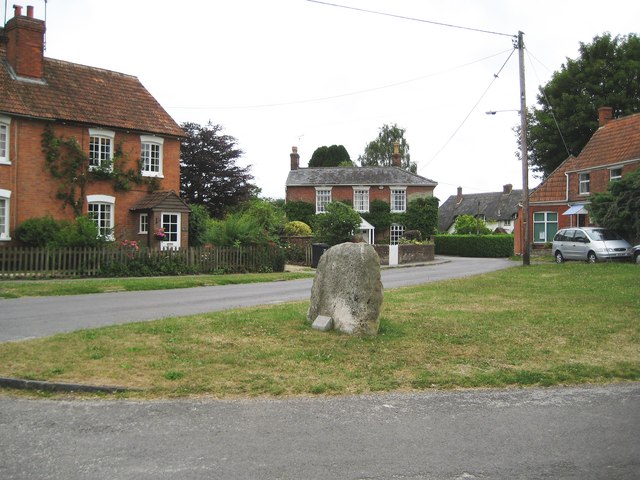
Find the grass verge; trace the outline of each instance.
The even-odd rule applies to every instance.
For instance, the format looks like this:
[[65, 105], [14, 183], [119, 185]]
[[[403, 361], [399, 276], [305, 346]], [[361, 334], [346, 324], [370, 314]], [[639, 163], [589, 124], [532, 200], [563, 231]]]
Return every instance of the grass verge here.
[[94, 278], [88, 279], [40, 280], [27, 281], [17, 280], [0, 280], [0, 298], [16, 298], [26, 296], [54, 296], [112, 292], [117, 291], [138, 291], [225, 285], [230, 284], [244, 284], [264, 282], [290, 280], [300, 278], [307, 278], [313, 275], [313, 271], [292, 272], [249, 274], [203, 275], [135, 278]]
[[510, 269], [474, 277], [386, 291], [378, 337], [365, 338], [313, 331], [305, 320], [308, 302], [237, 310], [75, 332], [37, 340], [0, 344], [0, 376], [67, 382], [125, 386], [144, 390], [125, 394], [132, 398], [180, 397], [202, 395], [224, 398], [266, 396], [355, 394], [380, 391], [569, 384], [640, 380], [640, 296], [638, 292], [640, 269], [631, 264], [595, 264], [572, 263], [563, 265], [545, 264]]

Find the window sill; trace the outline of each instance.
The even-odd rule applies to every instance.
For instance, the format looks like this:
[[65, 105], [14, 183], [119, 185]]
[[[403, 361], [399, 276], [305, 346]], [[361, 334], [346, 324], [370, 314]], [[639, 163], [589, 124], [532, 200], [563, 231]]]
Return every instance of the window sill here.
[[11, 237], [9, 236], [0, 235], [0, 242], [5, 241], [11, 241]]
[[156, 178], [164, 178], [164, 175], [161, 173], [155, 173], [145, 172], [141, 172], [141, 176], [145, 177]]
[[11, 162], [10, 161], [2, 160], [0, 158], [0, 165], [11, 165]]

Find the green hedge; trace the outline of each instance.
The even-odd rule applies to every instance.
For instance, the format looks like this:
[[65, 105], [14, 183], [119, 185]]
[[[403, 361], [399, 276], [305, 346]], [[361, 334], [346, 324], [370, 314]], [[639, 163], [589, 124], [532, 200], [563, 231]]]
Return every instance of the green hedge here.
[[514, 253], [514, 239], [513, 235], [499, 234], [497, 235], [439, 235], [435, 236], [435, 253], [442, 255], [449, 255], [469, 257], [511, 257]]

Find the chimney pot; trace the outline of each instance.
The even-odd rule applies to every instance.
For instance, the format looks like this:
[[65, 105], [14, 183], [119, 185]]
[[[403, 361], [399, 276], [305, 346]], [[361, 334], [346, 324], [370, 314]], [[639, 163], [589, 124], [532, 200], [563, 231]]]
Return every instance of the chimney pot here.
[[291, 170], [295, 170], [299, 169], [299, 161], [300, 157], [298, 153], [297, 152], [297, 146], [293, 146], [292, 148], [292, 152], [290, 155], [291, 166]]
[[457, 203], [460, 203], [462, 200], [462, 187], [457, 187]]
[[509, 194], [512, 192], [512, 188], [513, 188], [512, 184], [507, 184], [503, 186], [503, 194]]
[[613, 119], [613, 108], [611, 107], [603, 106], [598, 109], [599, 127], [606, 125], [609, 121]]
[[13, 6], [14, 10], [14, 17], [22, 16], [22, 7], [23, 6], [14, 4]]
[[29, 5], [28, 7], [27, 5], [27, 16], [30, 18], [34, 18], [34, 7]]
[[392, 155], [392, 165], [396, 167], [400, 167], [402, 166], [401, 162], [402, 158], [399, 152], [399, 144], [398, 142], [394, 142], [394, 152]]

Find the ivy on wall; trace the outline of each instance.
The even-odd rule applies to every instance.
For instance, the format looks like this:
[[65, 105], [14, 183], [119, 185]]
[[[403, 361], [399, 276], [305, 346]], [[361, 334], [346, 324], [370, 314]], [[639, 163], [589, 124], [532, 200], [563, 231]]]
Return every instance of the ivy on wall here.
[[52, 125], [48, 124], [45, 128], [42, 137], [42, 150], [45, 155], [45, 165], [52, 176], [59, 182], [57, 194], [57, 198], [63, 201], [63, 206], [69, 205], [77, 216], [83, 215], [84, 207], [84, 199], [86, 195], [86, 186], [90, 183], [97, 181], [111, 181], [114, 191], [130, 191], [133, 185], [139, 185], [146, 184], [149, 192], [157, 191], [160, 186], [160, 180], [155, 177], [142, 177], [141, 172], [141, 159], [137, 163], [137, 170], [132, 168], [126, 169], [129, 159], [127, 155], [123, 153], [121, 144], [116, 145], [112, 161], [108, 163], [103, 163], [100, 167], [89, 169], [89, 158], [78, 142], [74, 137], [65, 138], [61, 136], [56, 136]]

